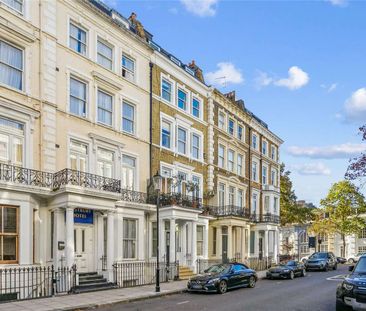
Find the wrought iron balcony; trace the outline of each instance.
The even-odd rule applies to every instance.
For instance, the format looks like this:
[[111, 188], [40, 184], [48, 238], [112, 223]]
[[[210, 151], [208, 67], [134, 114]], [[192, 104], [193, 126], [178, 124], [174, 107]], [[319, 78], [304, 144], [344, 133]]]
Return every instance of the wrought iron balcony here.
[[74, 185], [84, 187], [86, 188], [119, 193], [121, 192], [121, 184], [120, 180], [115, 179], [93, 174], [88, 173], [70, 169], [64, 169], [54, 174], [53, 190], [57, 190], [66, 185]]
[[2, 163], [0, 163], [0, 180], [2, 181], [19, 184], [38, 187], [42, 187], [51, 188], [53, 184], [53, 174], [36, 170], [30, 169]]
[[280, 216], [274, 214], [269, 213], [260, 215], [256, 214], [252, 214], [250, 217], [253, 222], [262, 223], [272, 223], [279, 224], [280, 222]]
[[[202, 208], [202, 199], [194, 196], [191, 196], [179, 193], [161, 193], [160, 196], [160, 204], [162, 207], [169, 206], [177, 206], [195, 208]], [[157, 199], [157, 195], [155, 193], [154, 195], [150, 195], [148, 199], [148, 202], [152, 204], [156, 204]]]
[[212, 215], [217, 217], [221, 217], [232, 216], [245, 218], [249, 219], [250, 217], [250, 210], [243, 207], [232, 205], [226, 205], [224, 206], [206, 206], [205, 209]]
[[120, 180], [97, 175], [69, 169], [64, 169], [55, 173], [49, 173], [2, 163], [0, 163], [0, 181], [18, 184], [33, 186], [47, 189], [51, 191], [56, 191], [67, 185], [73, 185], [95, 190], [106, 191], [119, 194], [121, 200], [129, 202], [143, 203], [147, 203], [147, 194], [142, 192], [126, 189], [122, 189]]

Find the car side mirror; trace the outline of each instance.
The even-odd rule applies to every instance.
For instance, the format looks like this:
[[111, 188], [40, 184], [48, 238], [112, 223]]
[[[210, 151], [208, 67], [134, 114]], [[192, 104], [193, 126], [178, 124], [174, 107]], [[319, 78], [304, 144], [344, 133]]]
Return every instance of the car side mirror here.
[[205, 268], [204, 273], [207, 273], [208, 271], [208, 269], [206, 269]]
[[354, 269], [354, 266], [352, 265], [351, 267], [350, 265], [348, 269], [351, 273]]

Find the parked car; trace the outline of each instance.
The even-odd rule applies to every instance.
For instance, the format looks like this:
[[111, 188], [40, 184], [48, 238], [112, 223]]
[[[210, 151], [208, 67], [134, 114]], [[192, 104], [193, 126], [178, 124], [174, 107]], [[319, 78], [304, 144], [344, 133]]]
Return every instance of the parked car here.
[[268, 279], [279, 278], [283, 278], [294, 279], [295, 276], [305, 276], [306, 274], [306, 270], [304, 264], [293, 260], [291, 260], [284, 263], [275, 266], [271, 268], [267, 271], [266, 275]]
[[366, 310], [366, 254], [360, 257], [356, 266], [350, 266], [349, 269], [352, 272], [348, 275], [347, 275], [342, 283], [338, 285], [336, 295], [336, 311], [355, 310]]
[[207, 292], [217, 292], [223, 294], [227, 292], [227, 290], [240, 287], [245, 287], [254, 288], [257, 280], [257, 275], [255, 271], [249, 268], [245, 265], [240, 263], [230, 263], [228, 264], [220, 264], [214, 265], [205, 270], [204, 273], [192, 278], [188, 282], [187, 287], [188, 291]]
[[347, 263], [353, 264], [357, 262], [358, 262], [358, 261], [361, 256], [366, 254], [366, 253], [362, 252], [360, 252], [352, 256], [348, 257], [347, 261], [349, 262]]
[[338, 263], [341, 264], [345, 264], [347, 261], [347, 259], [343, 257], [336, 257]]
[[336, 270], [337, 268], [337, 260], [335, 256], [332, 252], [314, 252], [309, 258], [306, 262], [305, 265], [306, 271], [313, 270], [321, 270], [326, 271], [331, 269]]

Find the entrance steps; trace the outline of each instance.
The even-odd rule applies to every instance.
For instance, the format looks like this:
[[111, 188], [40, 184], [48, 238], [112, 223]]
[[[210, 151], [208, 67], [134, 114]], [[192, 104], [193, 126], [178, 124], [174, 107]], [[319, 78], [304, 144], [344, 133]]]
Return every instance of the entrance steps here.
[[107, 281], [108, 280], [102, 276], [104, 275], [100, 275], [96, 272], [89, 272], [87, 273], [78, 273], [79, 284], [73, 288], [73, 292], [76, 293], [81, 293], [94, 291], [105, 290], [109, 289], [116, 288], [115, 284], [112, 283]]
[[192, 270], [191, 268], [184, 266], [179, 266], [179, 279], [183, 280], [187, 280], [193, 276], [195, 275]]

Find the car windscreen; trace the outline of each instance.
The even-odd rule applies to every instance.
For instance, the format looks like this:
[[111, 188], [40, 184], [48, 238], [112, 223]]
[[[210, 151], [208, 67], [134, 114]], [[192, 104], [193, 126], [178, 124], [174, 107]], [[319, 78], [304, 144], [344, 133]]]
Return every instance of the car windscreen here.
[[361, 257], [356, 266], [354, 270], [354, 273], [365, 273], [366, 275], [366, 257]]
[[310, 259], [322, 259], [327, 258], [328, 254], [326, 253], [316, 253], [312, 254], [309, 258]]
[[220, 264], [222, 265], [214, 265], [210, 267], [205, 271], [208, 273], [221, 273], [226, 272], [230, 269], [230, 265], [226, 265]]

